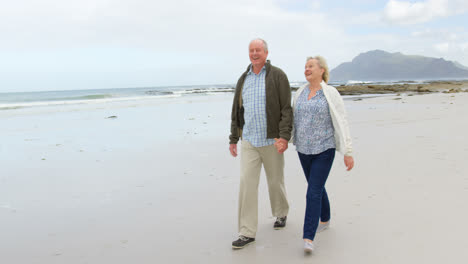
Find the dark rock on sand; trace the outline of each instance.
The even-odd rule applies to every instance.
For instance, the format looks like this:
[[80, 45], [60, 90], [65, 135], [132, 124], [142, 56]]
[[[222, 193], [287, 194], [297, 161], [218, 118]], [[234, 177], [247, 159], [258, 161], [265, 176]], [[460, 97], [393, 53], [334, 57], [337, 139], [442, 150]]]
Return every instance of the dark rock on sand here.
[[352, 85], [342, 85], [336, 87], [340, 94], [345, 95], [375, 94], [402, 93], [425, 93], [440, 92], [449, 91], [452, 89], [460, 91], [461, 88], [468, 88], [468, 81], [433, 81], [427, 83], [419, 84], [409, 83], [405, 84], [373, 85], [360, 84]]
[[457, 93], [461, 92], [461, 90], [454, 88], [451, 89], [447, 91], [443, 91], [443, 93]]

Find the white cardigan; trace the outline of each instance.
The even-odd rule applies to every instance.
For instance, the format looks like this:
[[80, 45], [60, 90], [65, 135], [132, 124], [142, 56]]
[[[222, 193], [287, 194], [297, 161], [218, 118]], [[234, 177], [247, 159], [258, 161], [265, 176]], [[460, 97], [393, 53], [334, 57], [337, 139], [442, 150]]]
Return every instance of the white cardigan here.
[[[323, 80], [320, 84], [322, 88], [325, 97], [328, 103], [332, 121], [334, 129], [334, 133], [336, 148], [339, 152], [347, 156], [352, 156], [352, 140], [350, 135], [349, 128], [346, 116], [346, 112], [343, 100], [341, 96], [335, 87], [328, 85]], [[308, 84], [305, 84], [298, 89], [293, 99], [293, 110], [294, 110], [296, 102], [299, 96], [306, 87], [308, 87]], [[292, 134], [294, 136], [294, 130]]]

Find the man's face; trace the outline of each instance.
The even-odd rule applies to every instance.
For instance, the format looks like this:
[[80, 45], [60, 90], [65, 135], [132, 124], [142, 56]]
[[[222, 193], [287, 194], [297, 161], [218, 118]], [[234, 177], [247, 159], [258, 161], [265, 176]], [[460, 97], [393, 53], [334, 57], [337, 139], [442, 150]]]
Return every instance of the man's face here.
[[268, 52], [264, 50], [264, 46], [262, 41], [257, 40], [252, 42], [249, 46], [249, 57], [251, 62], [254, 67], [261, 67], [265, 64], [268, 53]]

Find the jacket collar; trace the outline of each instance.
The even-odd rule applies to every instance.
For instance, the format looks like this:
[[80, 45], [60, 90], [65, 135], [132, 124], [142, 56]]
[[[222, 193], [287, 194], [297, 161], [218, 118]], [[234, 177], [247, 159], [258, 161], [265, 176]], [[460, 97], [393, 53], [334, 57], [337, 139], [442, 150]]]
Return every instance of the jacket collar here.
[[320, 84], [322, 88], [323, 91], [323, 88], [327, 86], [327, 85], [323, 79]]
[[[267, 76], [271, 68], [271, 64], [270, 60], [266, 60], [265, 65], [264, 65], [266, 72], [266, 74]], [[250, 69], [252, 66], [252, 64], [249, 64], [245, 72], [246, 75], [250, 70]]]

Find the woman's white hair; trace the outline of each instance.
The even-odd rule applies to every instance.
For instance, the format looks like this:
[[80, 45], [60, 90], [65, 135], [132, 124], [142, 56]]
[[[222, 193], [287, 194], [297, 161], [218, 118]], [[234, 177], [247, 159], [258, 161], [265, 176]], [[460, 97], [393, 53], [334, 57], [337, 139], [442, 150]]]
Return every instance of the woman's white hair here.
[[322, 78], [325, 83], [328, 83], [329, 77], [329, 69], [326, 61], [324, 57], [320, 56], [316, 56], [312, 57], [307, 57], [306, 63], [307, 62], [310, 60], [315, 59], [320, 67], [320, 68], [324, 69], [324, 73], [322, 74]]

